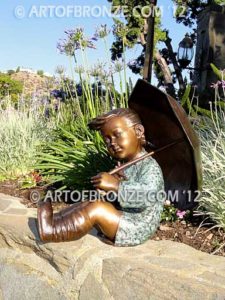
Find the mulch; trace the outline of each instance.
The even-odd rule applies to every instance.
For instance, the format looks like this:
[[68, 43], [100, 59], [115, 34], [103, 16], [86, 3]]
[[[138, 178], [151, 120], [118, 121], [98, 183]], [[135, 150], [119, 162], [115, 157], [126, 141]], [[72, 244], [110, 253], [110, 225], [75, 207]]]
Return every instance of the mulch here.
[[[202, 222], [203, 218], [192, 216], [189, 220], [178, 220], [174, 222], [161, 222], [159, 229], [157, 231], [152, 238], [152, 240], [170, 240], [186, 244], [196, 249], [210, 254], [214, 254], [222, 256], [225, 256], [225, 232], [221, 229], [213, 228], [213, 224], [209, 225], [203, 225]], [[0, 182], [0, 193], [2, 193], [21, 198], [21, 202], [27, 207], [37, 207], [36, 203], [33, 203], [30, 199], [31, 192], [35, 189], [19, 189], [18, 185], [16, 181], [7, 181], [3, 182]], [[54, 210], [58, 210], [68, 205], [64, 203], [53, 203]], [[35, 190], [39, 189], [43, 192], [45, 192], [45, 188], [37, 187]]]

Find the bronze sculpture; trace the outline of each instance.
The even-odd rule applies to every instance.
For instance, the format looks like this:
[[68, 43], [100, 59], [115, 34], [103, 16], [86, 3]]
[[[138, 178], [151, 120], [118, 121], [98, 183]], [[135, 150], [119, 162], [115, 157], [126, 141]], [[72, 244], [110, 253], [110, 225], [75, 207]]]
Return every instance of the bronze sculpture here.
[[[200, 148], [200, 143], [198, 137], [192, 127], [187, 115], [179, 103], [172, 97], [153, 86], [143, 80], [139, 79], [136, 84], [129, 100], [128, 106], [133, 109], [141, 116], [141, 120], [146, 132], [146, 139], [154, 145], [155, 149], [159, 149], [164, 146], [174, 142], [178, 141], [177, 145], [166, 149], [165, 151], [158, 151], [154, 157], [162, 169], [165, 182], [165, 191], [175, 193], [177, 190], [178, 200], [173, 203], [178, 209], [183, 210], [191, 209], [197, 204], [195, 200], [198, 195], [197, 191], [201, 191], [202, 185], [202, 174]], [[183, 142], [179, 142], [182, 138]]]
[[[131, 165], [125, 165], [124, 174], [118, 174], [118, 169], [108, 173], [104, 172], [93, 177], [91, 181], [96, 189], [116, 192], [121, 209], [117, 210], [112, 204], [104, 201], [87, 202], [81, 203], [78, 207], [73, 205], [54, 215], [50, 201], [41, 203], [38, 209], [38, 227], [41, 239], [48, 242], [58, 242], [78, 239], [87, 233], [93, 226], [98, 229], [117, 246], [130, 246], [140, 244], [149, 238], [158, 227], [163, 206], [163, 198], [158, 192], [164, 190], [164, 179], [166, 190], [192, 191], [190, 200], [185, 193], [179, 193], [179, 202], [175, 203], [178, 207], [187, 208], [194, 206], [195, 190], [200, 187], [201, 175], [198, 140], [184, 113], [175, 100], [155, 88], [144, 81], [139, 80], [129, 100], [129, 106], [133, 109], [117, 109], [95, 119], [90, 124], [91, 129], [100, 130], [102, 134], [109, 152], [117, 160], [126, 162]], [[160, 148], [167, 151], [154, 151], [156, 160], [147, 155], [145, 148], [150, 150], [153, 145], [156, 149]], [[151, 141], [150, 148], [146, 144], [145, 134], [148, 141]], [[135, 191], [134, 195], [128, 197], [129, 191]], [[142, 191], [141, 197], [137, 196], [137, 191]], [[149, 97], [153, 97], [154, 101], [150, 101]], [[161, 167], [163, 172], [162, 176]]]
[[[124, 179], [122, 175], [116, 176], [105, 172], [92, 177], [91, 181], [96, 189], [107, 191], [121, 192], [119, 202], [122, 208], [121, 210], [117, 210], [112, 204], [104, 201], [85, 202], [77, 206], [73, 205], [53, 215], [52, 207], [50, 201], [42, 202], [38, 208], [38, 227], [41, 239], [44, 241], [49, 241], [58, 242], [78, 239], [90, 231], [94, 225], [109, 239], [119, 246], [140, 244], [154, 233], [160, 221], [160, 215], [163, 208], [163, 200], [157, 198], [157, 192], [163, 190], [164, 186], [162, 173], [160, 167], [154, 159], [150, 157], [126, 169], [125, 174], [128, 178]], [[90, 124], [90, 128], [101, 131], [109, 152], [114, 158], [129, 162], [147, 153], [144, 149], [145, 141], [144, 129], [138, 116], [135, 112], [130, 109], [117, 109], [95, 119]], [[130, 191], [138, 191], [143, 193], [140, 203], [136, 200], [137, 194], [130, 198], [130, 204], [126, 200]], [[147, 193], [152, 193], [147, 200]]]

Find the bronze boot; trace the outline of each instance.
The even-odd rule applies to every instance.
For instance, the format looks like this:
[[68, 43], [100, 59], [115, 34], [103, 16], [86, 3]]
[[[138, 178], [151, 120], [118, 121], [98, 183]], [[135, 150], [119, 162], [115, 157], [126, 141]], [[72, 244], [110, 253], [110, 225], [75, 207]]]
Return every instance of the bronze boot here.
[[38, 228], [40, 237], [42, 241], [47, 242], [55, 242], [70, 241], [75, 240], [80, 238], [90, 231], [93, 226], [87, 211], [85, 208], [87, 204], [83, 203], [80, 206], [72, 205], [65, 209], [57, 213], [53, 214], [53, 209], [50, 201], [45, 201], [39, 204], [37, 213], [38, 215]]

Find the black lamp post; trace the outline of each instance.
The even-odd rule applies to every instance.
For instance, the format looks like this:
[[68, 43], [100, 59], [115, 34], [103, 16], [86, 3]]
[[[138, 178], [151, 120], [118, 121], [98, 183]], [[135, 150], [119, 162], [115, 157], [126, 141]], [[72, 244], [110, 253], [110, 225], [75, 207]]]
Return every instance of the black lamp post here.
[[186, 34], [184, 39], [179, 43], [178, 53], [177, 55], [179, 64], [181, 68], [185, 69], [190, 63], [192, 59], [194, 54], [194, 50], [193, 48], [194, 44], [193, 41], [188, 34]]

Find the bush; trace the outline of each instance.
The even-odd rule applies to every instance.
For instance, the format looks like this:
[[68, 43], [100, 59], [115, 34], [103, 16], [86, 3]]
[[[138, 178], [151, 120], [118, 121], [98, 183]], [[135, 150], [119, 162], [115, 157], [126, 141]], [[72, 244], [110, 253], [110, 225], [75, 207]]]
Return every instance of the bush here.
[[207, 116], [201, 117], [197, 130], [200, 136], [201, 142], [201, 146], [203, 170], [203, 191], [202, 196], [200, 199], [198, 213], [207, 215], [215, 222], [217, 227], [225, 229], [225, 110], [222, 105], [217, 106], [216, 102], [215, 109], [210, 112], [211, 117]]
[[23, 86], [21, 82], [11, 79], [11, 77], [9, 75], [3, 74], [0, 73], [0, 99], [1, 99], [8, 95], [12, 96], [13, 99], [18, 98], [18, 95], [22, 93]]
[[25, 175], [32, 171], [36, 162], [37, 157], [37, 153], [40, 149], [42, 143], [48, 141], [49, 137], [49, 132], [47, 126], [43, 122], [41, 116], [36, 112], [15, 110], [12, 106], [8, 106], [5, 110], [0, 109], [0, 180], [9, 179], [14, 179]]
[[37, 76], [38, 75], [41, 77], [45, 76], [44, 75], [44, 71], [42, 70], [38, 70], [37, 72]]
[[13, 70], [9, 70], [8, 69], [7, 74], [10, 76], [16, 72]]

